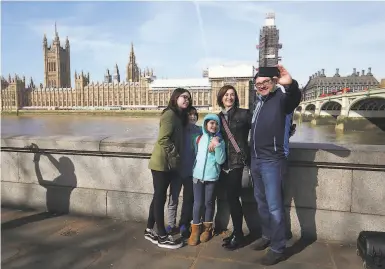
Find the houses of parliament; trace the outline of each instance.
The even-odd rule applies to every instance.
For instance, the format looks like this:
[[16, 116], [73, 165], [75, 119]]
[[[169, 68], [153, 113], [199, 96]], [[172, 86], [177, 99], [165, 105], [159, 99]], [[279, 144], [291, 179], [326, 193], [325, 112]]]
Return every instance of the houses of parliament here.
[[[202, 77], [178, 79], [158, 79], [153, 70], [148, 68], [140, 69], [137, 63], [132, 42], [126, 69], [126, 81], [121, 81], [119, 66], [115, 65], [112, 73], [107, 69], [104, 78], [100, 83], [91, 81], [89, 73], [74, 71], [74, 87], [72, 87], [71, 72], [70, 41], [67, 37], [62, 47], [55, 23], [55, 32], [53, 41], [49, 45], [45, 33], [43, 39], [44, 83], [36, 86], [32, 78], [27, 82], [24, 76], [10, 75], [6, 78], [1, 77], [1, 111], [11, 111], [28, 109], [43, 110], [100, 110], [123, 109], [160, 109], [166, 106], [174, 89], [180, 87], [187, 89], [191, 92], [193, 105], [199, 109], [211, 110], [216, 111], [220, 110], [216, 100], [219, 89], [224, 85], [229, 84], [234, 86], [237, 90], [240, 101], [240, 108], [252, 108], [255, 96], [252, 80], [257, 70], [254, 65], [212, 66], [203, 71]], [[353, 92], [363, 90], [369, 87], [377, 87], [379, 83], [372, 74], [370, 67], [366, 75], [363, 70], [361, 76], [354, 67], [353, 73], [346, 76], [341, 76], [338, 68], [333, 77], [326, 77], [324, 68], [316, 74], [309, 77], [309, 82], [303, 87], [303, 100], [318, 98], [322, 94], [338, 91], [348, 88]], [[279, 41], [279, 32], [275, 26], [275, 14], [267, 14], [265, 24], [261, 29], [258, 47], [259, 53], [258, 66], [267, 66], [276, 65], [281, 58], [278, 54], [278, 49], [283, 48]]]
[[238, 74], [228, 74], [231, 78], [230, 80], [219, 73], [234, 73], [234, 70], [223, 70], [224, 66], [211, 70], [212, 75], [210, 79], [208, 75], [210, 70], [205, 71], [202, 77], [193, 79], [157, 79], [153, 70], [148, 68], [140, 69], [137, 63], [133, 44], [131, 42], [131, 49], [126, 69], [126, 80], [121, 82], [119, 66], [115, 65], [112, 75], [107, 68], [103, 81], [96, 83], [90, 80], [90, 74], [83, 72], [74, 72], [74, 87], [71, 87], [71, 68], [70, 43], [68, 36], [62, 46], [56, 26], [53, 40], [50, 45], [45, 34], [43, 38], [44, 84], [36, 85], [32, 78], [28, 81], [23, 77], [16, 75], [7, 78], [1, 77], [1, 110], [8, 111], [27, 109], [103, 109], [109, 108], [138, 109], [162, 108], [166, 106], [173, 90], [178, 87], [184, 87], [192, 93], [193, 104], [199, 108], [218, 109], [216, 102], [216, 93], [222, 85], [231, 83], [236, 86], [242, 99], [241, 107], [249, 107], [249, 83], [253, 75], [253, 66], [246, 67], [247, 71], [237, 68]]

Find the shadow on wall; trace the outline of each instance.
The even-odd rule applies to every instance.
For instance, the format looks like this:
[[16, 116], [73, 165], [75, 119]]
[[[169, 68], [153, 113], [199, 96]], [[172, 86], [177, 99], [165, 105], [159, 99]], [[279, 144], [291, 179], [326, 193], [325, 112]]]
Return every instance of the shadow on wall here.
[[[317, 240], [317, 230], [315, 217], [317, 205], [317, 200], [316, 189], [318, 185], [318, 175], [328, 170], [312, 166], [306, 167], [298, 161], [290, 163], [283, 188], [284, 188], [284, 198], [286, 209], [286, 215], [287, 239], [292, 239], [292, 232], [290, 211], [295, 209], [300, 227], [300, 239], [291, 246], [288, 246], [288, 255], [290, 256], [300, 252], [308, 246]], [[253, 192], [252, 188], [244, 188], [241, 199], [243, 207], [244, 218], [250, 232], [250, 238], [259, 238], [261, 235], [260, 221], [258, 213], [258, 207], [253, 196]], [[226, 195], [222, 189], [223, 187], [220, 183], [218, 187], [217, 206], [217, 211], [215, 219], [215, 224], [218, 229], [217, 233], [223, 232], [229, 224], [230, 216], [228, 205], [226, 200], [224, 199]], [[296, 149], [296, 159], [309, 163], [315, 161], [317, 150], [307, 150], [306, 144], [302, 144], [306, 148], [302, 149]], [[328, 145], [325, 149], [320, 143], [319, 150], [331, 153], [339, 157], [347, 157], [351, 154], [349, 149], [335, 145]], [[295, 207], [290, 207], [293, 200]], [[247, 176], [245, 172], [244, 176]]]
[[[317, 230], [315, 217], [317, 206], [317, 198], [316, 189], [318, 186], [318, 175], [327, 172], [328, 168], [320, 168], [312, 166], [306, 167], [300, 164], [290, 163], [290, 155], [289, 160], [290, 166], [288, 170], [287, 179], [284, 185], [284, 198], [286, 209], [286, 217], [287, 239], [291, 239], [292, 235], [291, 218], [290, 214], [291, 210], [295, 210], [300, 227], [300, 239], [293, 244], [288, 250], [290, 256], [300, 252], [317, 240]], [[329, 144], [324, 149], [320, 143], [319, 150], [327, 152], [343, 158], [350, 156], [350, 150], [346, 148], [337, 145]], [[317, 150], [296, 149], [300, 153], [296, 155], [300, 161], [297, 162], [311, 162], [315, 161]], [[290, 207], [292, 202], [294, 202], [294, 207]]]
[[[46, 206], [47, 212], [40, 213], [7, 222], [2, 225], [2, 229], [11, 229], [30, 223], [43, 220], [44, 219], [58, 216], [68, 214], [70, 210], [70, 197], [73, 189], [77, 187], [77, 178], [75, 174], [75, 168], [73, 162], [67, 157], [61, 157], [57, 161], [51, 154], [39, 152], [39, 147], [35, 144], [31, 144], [31, 149], [34, 154], [33, 159], [36, 176], [39, 184], [46, 189]], [[41, 156], [46, 156], [48, 159], [58, 171], [60, 175], [51, 181], [51, 180], [44, 180], [40, 168], [40, 162]]]

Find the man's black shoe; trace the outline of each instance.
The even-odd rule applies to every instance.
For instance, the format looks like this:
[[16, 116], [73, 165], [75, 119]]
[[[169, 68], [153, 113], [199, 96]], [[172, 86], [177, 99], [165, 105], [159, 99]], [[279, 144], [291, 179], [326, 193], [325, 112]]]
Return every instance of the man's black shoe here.
[[261, 238], [257, 240], [252, 246], [253, 249], [259, 251], [266, 249], [270, 244], [270, 240], [269, 240], [265, 238]]
[[276, 264], [284, 260], [285, 258], [284, 254], [283, 253], [279, 253], [275, 252], [270, 249], [269, 249], [266, 254], [262, 257], [260, 262], [262, 266], [263, 265], [268, 266]]
[[234, 232], [232, 232], [230, 236], [224, 238], [223, 240], [224, 244], [228, 244], [233, 238], [234, 236]]
[[230, 240], [226, 242], [222, 245], [226, 250], [235, 250], [243, 246], [244, 244], [244, 236], [237, 236], [233, 235], [231, 240]]

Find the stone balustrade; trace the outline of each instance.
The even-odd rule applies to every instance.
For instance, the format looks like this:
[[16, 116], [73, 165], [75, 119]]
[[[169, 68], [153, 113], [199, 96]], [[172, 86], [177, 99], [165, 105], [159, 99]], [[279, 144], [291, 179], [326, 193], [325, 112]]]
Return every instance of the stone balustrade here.
[[[146, 221], [153, 191], [152, 178], [148, 166], [148, 162], [154, 142], [138, 138], [114, 137], [68, 137], [64, 136], [44, 137], [18, 136], [2, 136], [1, 168], [2, 206], [41, 209], [54, 209], [75, 214], [98, 216], [140, 221]], [[317, 144], [313, 143], [292, 143], [291, 148], [289, 173], [285, 185], [285, 203], [287, 207], [287, 221], [294, 235], [316, 236], [321, 240], [354, 241], [361, 230], [385, 230], [385, 146]], [[245, 212], [245, 230], [258, 231], [258, 221], [257, 206], [253, 198], [251, 189], [244, 189], [242, 200]], [[216, 225], [231, 227], [231, 222], [225, 196], [218, 187]], [[28, 147], [34, 143], [42, 154], [39, 161], [34, 162], [34, 155]]]

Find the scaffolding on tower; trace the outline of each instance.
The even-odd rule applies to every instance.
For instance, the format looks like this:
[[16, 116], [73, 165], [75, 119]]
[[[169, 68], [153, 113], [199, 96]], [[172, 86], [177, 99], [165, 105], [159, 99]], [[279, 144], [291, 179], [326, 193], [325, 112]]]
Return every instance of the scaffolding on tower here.
[[275, 24], [275, 13], [267, 13], [265, 20], [265, 25], [261, 28], [260, 33], [259, 40], [259, 44], [256, 45], [256, 48], [259, 52], [259, 58], [258, 62], [260, 67], [265, 66], [274, 66], [278, 64], [281, 59], [279, 55], [279, 49], [282, 49], [282, 44], [279, 43], [279, 31]]

